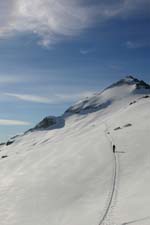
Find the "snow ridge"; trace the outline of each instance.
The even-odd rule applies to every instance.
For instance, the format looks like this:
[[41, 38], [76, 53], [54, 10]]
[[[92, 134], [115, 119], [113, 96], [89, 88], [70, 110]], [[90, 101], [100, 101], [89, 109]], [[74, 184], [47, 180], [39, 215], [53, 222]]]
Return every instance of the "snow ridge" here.
[[141, 80], [137, 80], [139, 79], [132, 77], [134, 76], [128, 76], [123, 79], [122, 79], [115, 83], [110, 86], [103, 91], [92, 96], [88, 98], [88, 97], [78, 102], [74, 105], [69, 108], [69, 109], [64, 113], [68, 115], [77, 114], [84, 114], [106, 109], [106, 108], [111, 106], [114, 102], [119, 101], [126, 98], [130, 98], [128, 97], [132, 95], [146, 94], [150, 94], [150, 85]]

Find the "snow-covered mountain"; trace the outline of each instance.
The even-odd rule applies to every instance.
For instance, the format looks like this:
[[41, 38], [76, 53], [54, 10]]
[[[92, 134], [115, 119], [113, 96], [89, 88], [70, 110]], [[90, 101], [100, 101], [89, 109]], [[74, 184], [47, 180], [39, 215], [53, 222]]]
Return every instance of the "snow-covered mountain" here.
[[150, 85], [145, 83], [144, 81], [140, 81], [137, 79], [131, 76], [128, 76], [123, 79], [112, 85], [104, 90], [104, 91], [94, 95], [93, 96], [89, 98], [84, 98], [86, 99], [82, 100], [71, 107], [65, 112], [70, 113], [84, 113], [91, 112], [99, 110], [106, 108], [119, 101], [125, 100], [125, 98], [130, 98], [135, 97], [135, 95], [145, 94], [149, 94], [150, 92]]
[[[94, 225], [123, 225], [127, 224], [144, 225], [150, 225], [150, 152], [149, 147], [150, 143], [149, 139], [150, 133], [150, 85], [131, 76], [129, 76], [107, 88], [102, 92], [95, 94], [91, 97], [83, 99], [71, 107], [60, 117], [46, 117], [38, 124], [23, 135], [14, 137], [8, 141], [6, 145], [0, 145], [0, 221], [0, 225]], [[115, 153], [113, 153], [113, 144], [115, 147]]]

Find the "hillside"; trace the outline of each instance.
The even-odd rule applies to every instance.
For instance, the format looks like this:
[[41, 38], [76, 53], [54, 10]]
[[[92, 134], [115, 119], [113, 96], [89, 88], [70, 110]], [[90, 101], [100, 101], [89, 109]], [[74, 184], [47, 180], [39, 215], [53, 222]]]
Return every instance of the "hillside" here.
[[[128, 76], [107, 88], [102, 92], [95, 94], [91, 97], [83, 99], [72, 106], [60, 117], [47, 117], [38, 124], [23, 135], [12, 138], [7, 144], [0, 147], [0, 217], [1, 225], [92, 225], [126, 225], [124, 224], [146, 225], [150, 224], [150, 154], [149, 148], [150, 120], [150, 86], [143, 81], [140, 81], [132, 76]], [[114, 154], [112, 148], [113, 144], [117, 147]]]

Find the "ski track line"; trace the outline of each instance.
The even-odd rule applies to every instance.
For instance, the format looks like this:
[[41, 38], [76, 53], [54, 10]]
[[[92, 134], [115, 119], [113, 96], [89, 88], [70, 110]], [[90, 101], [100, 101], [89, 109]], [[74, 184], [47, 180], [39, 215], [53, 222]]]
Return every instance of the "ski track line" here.
[[[119, 173], [119, 159], [117, 155], [117, 153], [113, 153], [114, 163], [114, 173], [113, 178], [112, 191], [111, 191], [109, 200], [104, 214], [98, 225], [102, 225], [105, 221], [111, 210], [112, 209], [114, 208], [113, 202], [113, 199], [115, 202], [115, 198], [117, 193], [117, 176]], [[110, 136], [110, 132], [109, 132], [107, 127], [105, 123], [106, 128], [105, 133], [105, 134], [111, 146], [112, 151], [113, 151], [112, 147], [113, 143], [112, 137]], [[114, 205], [115, 203], [114, 201]]]

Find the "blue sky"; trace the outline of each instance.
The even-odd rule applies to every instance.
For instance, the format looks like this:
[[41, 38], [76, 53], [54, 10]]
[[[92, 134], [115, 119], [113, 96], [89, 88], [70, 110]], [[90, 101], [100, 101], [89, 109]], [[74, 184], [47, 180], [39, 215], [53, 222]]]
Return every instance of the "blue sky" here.
[[2, 0], [0, 3], [0, 102], [1, 106], [0, 111], [0, 140], [2, 141], [33, 126], [45, 116], [50, 115], [61, 115], [67, 107], [80, 98], [102, 89], [113, 82], [127, 75], [133, 75], [150, 83], [150, 31], [149, 27], [150, 23], [150, 0], [60, 0], [56, 1], [52, 0], [33, 0], [32, 5], [30, 0]]

